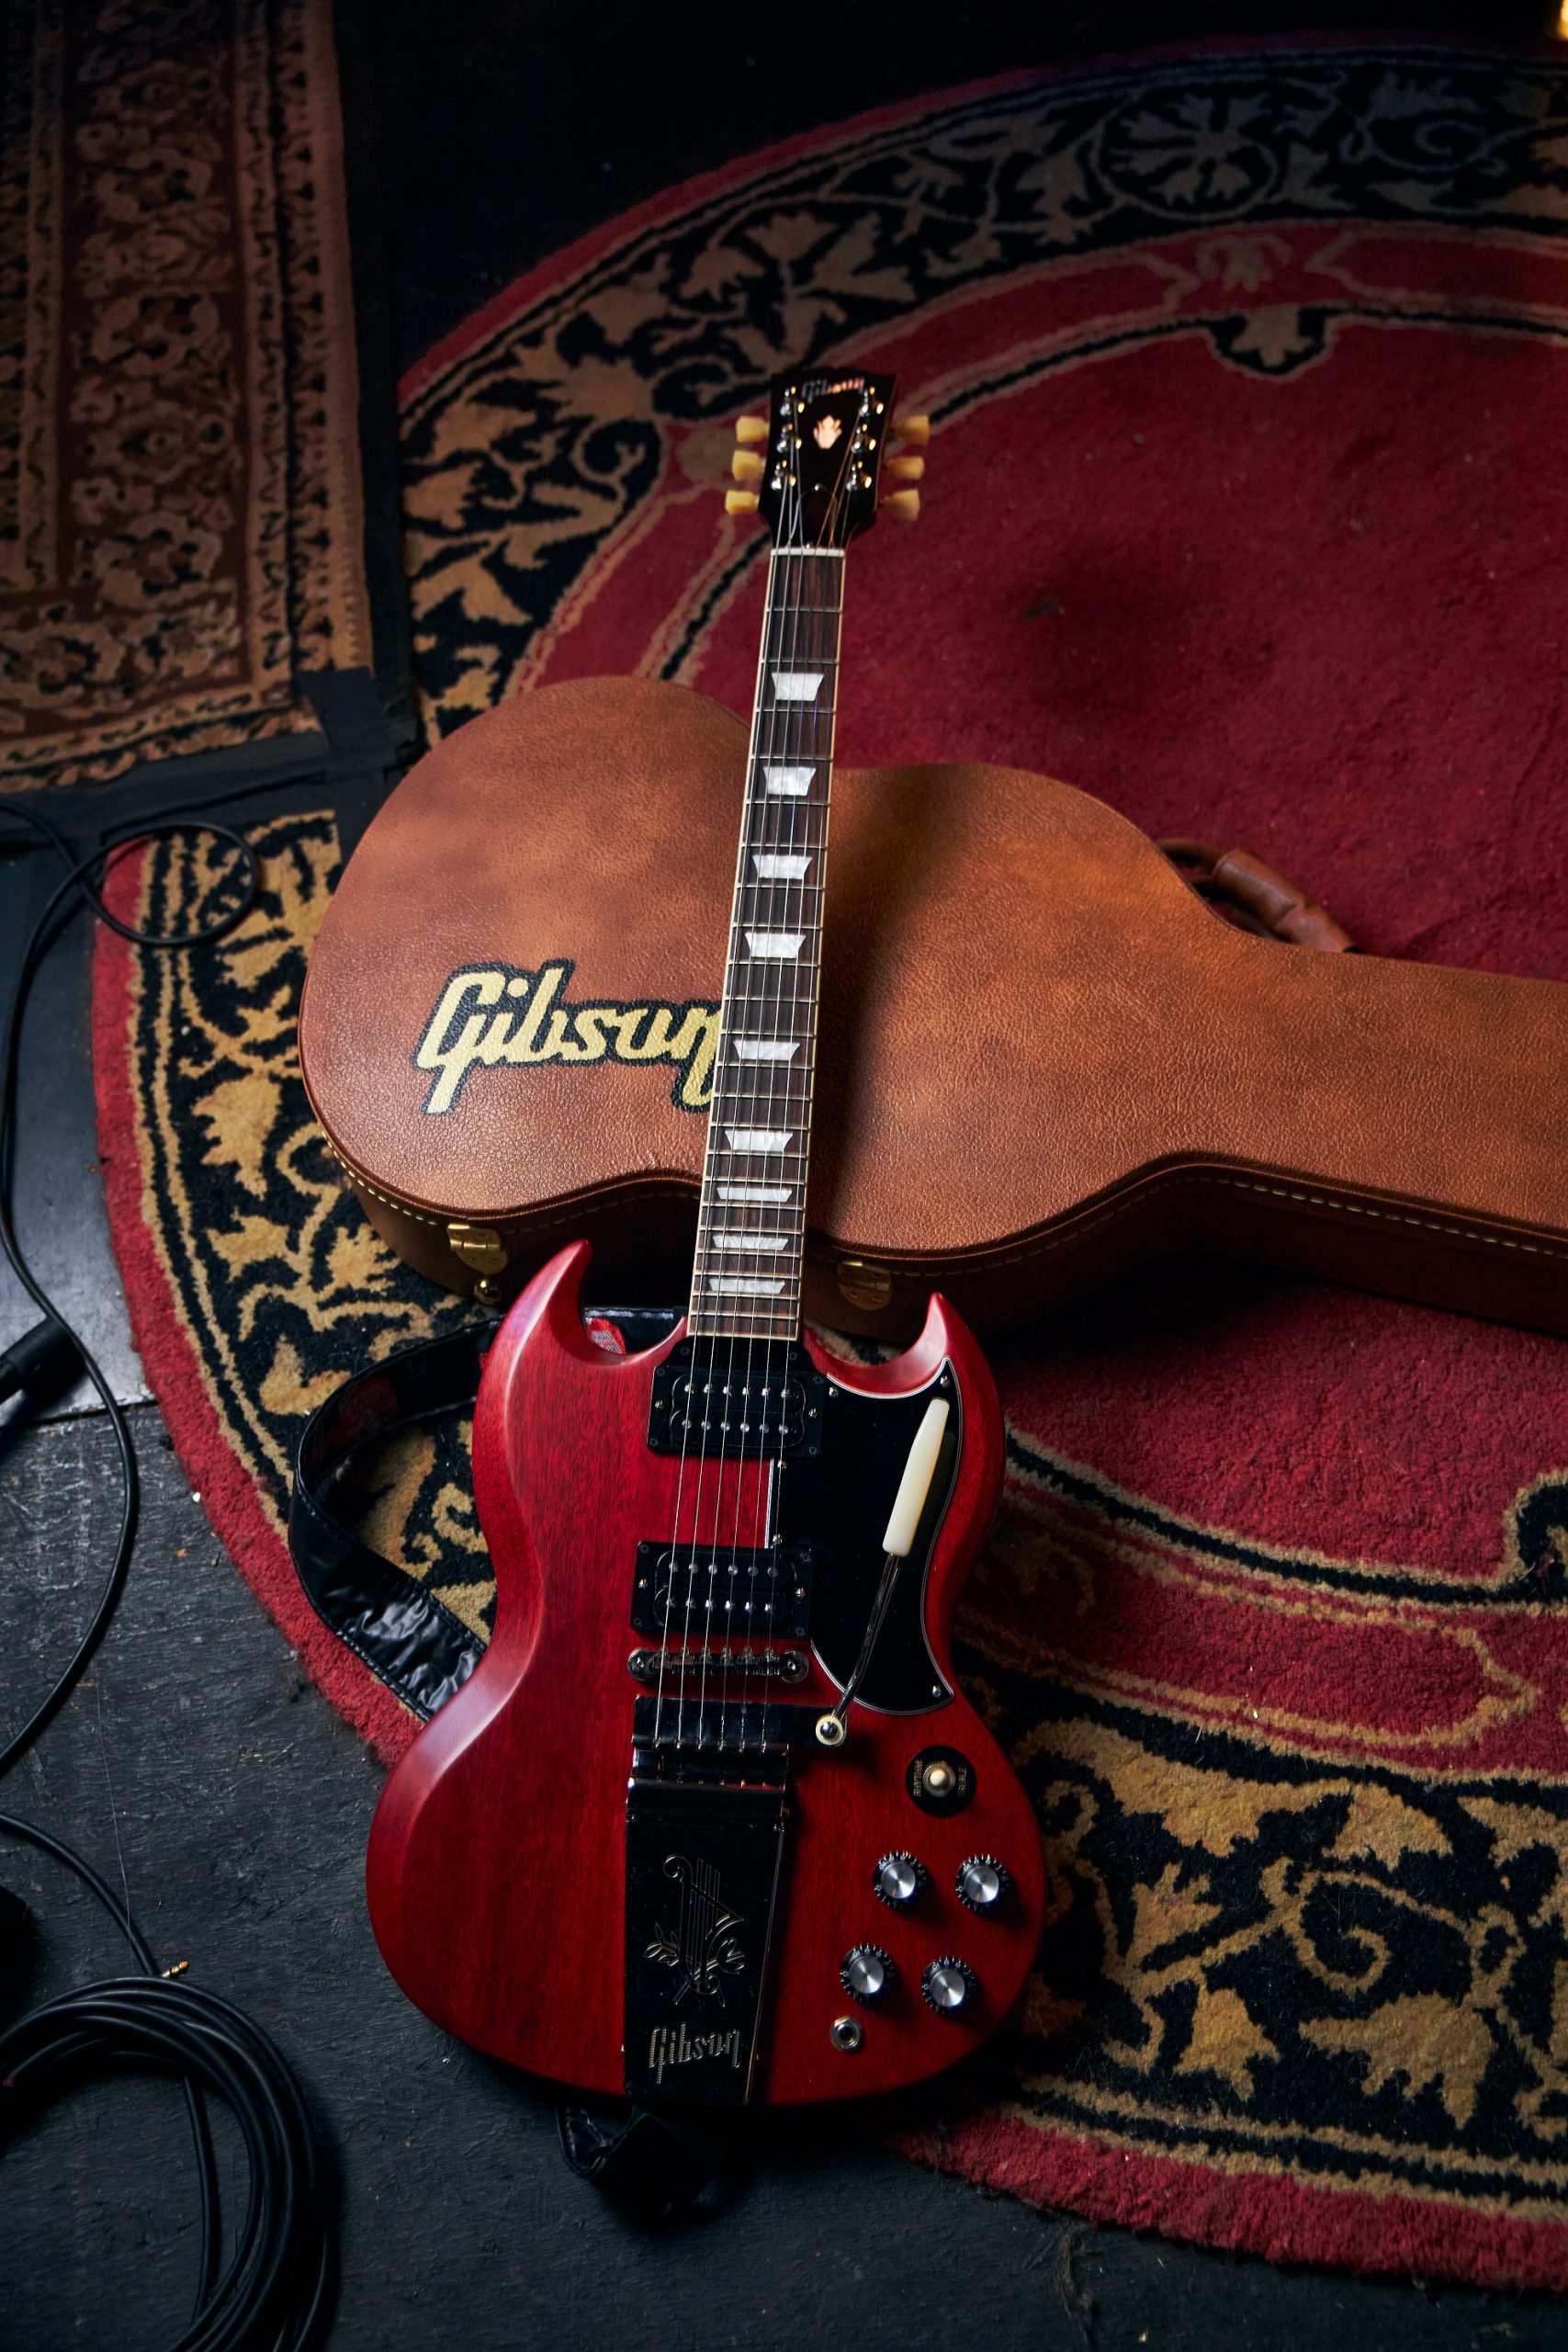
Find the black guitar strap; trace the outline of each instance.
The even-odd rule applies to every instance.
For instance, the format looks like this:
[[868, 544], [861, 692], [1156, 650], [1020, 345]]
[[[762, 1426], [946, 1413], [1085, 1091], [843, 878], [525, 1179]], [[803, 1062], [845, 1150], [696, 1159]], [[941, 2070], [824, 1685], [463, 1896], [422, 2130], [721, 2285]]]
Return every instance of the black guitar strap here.
[[[321, 1620], [423, 1722], [459, 1689], [482, 1656], [483, 1643], [419, 1578], [364, 1544], [339, 1510], [344, 1473], [357, 1455], [406, 1428], [472, 1407], [496, 1321], [484, 1321], [406, 1348], [344, 1382], [308, 1419], [297, 1448], [288, 1523], [289, 1549], [305, 1593]], [[634, 2106], [602, 2109], [563, 2100], [557, 2106], [560, 2144], [570, 2166], [646, 2222], [678, 2221], [724, 2198], [736, 2180], [736, 2145], [690, 2116]], [[611, 1309], [594, 1317], [620, 1335], [618, 1343], [642, 1347], [670, 1327], [670, 1315]]]
[[288, 1524], [289, 1550], [306, 1594], [321, 1621], [422, 1720], [428, 1719], [463, 1684], [482, 1654], [482, 1642], [424, 1583], [361, 1542], [336, 1509], [345, 1472], [357, 1456], [401, 1430], [473, 1406], [484, 1355], [498, 1325], [487, 1320], [406, 1348], [342, 1383], [307, 1421], [297, 1448]]

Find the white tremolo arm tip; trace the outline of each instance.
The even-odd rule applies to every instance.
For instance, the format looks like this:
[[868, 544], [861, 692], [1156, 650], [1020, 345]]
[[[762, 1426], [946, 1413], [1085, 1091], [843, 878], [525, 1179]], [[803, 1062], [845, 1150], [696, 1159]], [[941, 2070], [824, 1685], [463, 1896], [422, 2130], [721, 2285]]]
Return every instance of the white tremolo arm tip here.
[[884, 1538], [886, 1554], [903, 1558], [908, 1555], [931, 1485], [950, 1409], [947, 1400], [935, 1398], [930, 1402], [913, 1441]]

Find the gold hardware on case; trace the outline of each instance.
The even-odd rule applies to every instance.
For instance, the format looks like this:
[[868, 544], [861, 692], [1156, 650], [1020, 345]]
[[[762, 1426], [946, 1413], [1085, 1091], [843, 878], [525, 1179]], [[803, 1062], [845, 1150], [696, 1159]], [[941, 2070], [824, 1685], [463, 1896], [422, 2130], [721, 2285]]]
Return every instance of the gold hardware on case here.
[[835, 1269], [838, 1286], [843, 1298], [851, 1304], [867, 1309], [879, 1309], [887, 1304], [892, 1293], [892, 1276], [886, 1268], [857, 1259], [846, 1258], [839, 1261]]
[[450, 1220], [446, 1227], [447, 1241], [453, 1252], [466, 1267], [481, 1275], [498, 1274], [508, 1265], [508, 1254], [498, 1231], [491, 1227]]

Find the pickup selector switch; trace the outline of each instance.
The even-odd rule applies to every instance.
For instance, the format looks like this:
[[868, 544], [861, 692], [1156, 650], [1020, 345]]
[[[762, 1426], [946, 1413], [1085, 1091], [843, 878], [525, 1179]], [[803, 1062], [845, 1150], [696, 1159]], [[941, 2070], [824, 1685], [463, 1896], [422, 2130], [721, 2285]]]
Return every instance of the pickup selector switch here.
[[969, 1758], [960, 1751], [947, 1747], [931, 1747], [919, 1751], [906, 1767], [906, 1789], [912, 1802], [924, 1812], [940, 1816], [954, 1815], [968, 1807], [976, 1792], [976, 1775]]
[[876, 2003], [889, 1990], [897, 1976], [896, 1964], [883, 1949], [874, 1944], [861, 1944], [851, 1950], [842, 1962], [840, 1973], [841, 1984], [853, 1999], [865, 2004]]
[[915, 1902], [928, 1882], [928, 1872], [917, 1858], [907, 1851], [897, 1851], [883, 1856], [876, 1863], [874, 1873], [874, 1892], [884, 1904], [896, 1910], [904, 1910]]
[[933, 1961], [925, 1969], [922, 1979], [922, 1993], [929, 2006], [940, 2015], [954, 2016], [972, 2004], [978, 1991], [978, 1981], [973, 1970], [963, 1960], [949, 1956]]
[[959, 1898], [970, 1911], [978, 1915], [994, 1911], [1005, 1895], [1011, 1883], [1010, 1875], [1003, 1865], [988, 1855], [976, 1855], [962, 1861], [956, 1873], [955, 1887]]

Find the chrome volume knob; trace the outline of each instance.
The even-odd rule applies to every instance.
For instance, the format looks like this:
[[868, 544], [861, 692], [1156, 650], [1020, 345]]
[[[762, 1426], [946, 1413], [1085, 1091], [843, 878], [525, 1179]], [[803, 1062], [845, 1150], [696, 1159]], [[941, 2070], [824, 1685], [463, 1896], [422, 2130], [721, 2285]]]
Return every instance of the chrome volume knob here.
[[973, 2002], [978, 1991], [978, 1980], [973, 1970], [962, 1960], [949, 1956], [932, 1962], [926, 1967], [922, 1978], [922, 1993], [929, 2006], [940, 2015], [955, 2016]]
[[874, 1944], [862, 1944], [852, 1949], [845, 1957], [840, 1970], [840, 1983], [852, 1997], [862, 2003], [870, 2004], [880, 2000], [895, 1981], [897, 1973], [896, 1965], [885, 1950]]
[[876, 1863], [874, 1873], [874, 1892], [882, 1902], [895, 1909], [904, 1909], [914, 1902], [928, 1882], [928, 1872], [917, 1858], [906, 1851], [897, 1851], [883, 1856]]
[[970, 1911], [978, 1914], [993, 1911], [1006, 1894], [1011, 1883], [1008, 1870], [989, 1855], [976, 1855], [962, 1860], [956, 1874], [955, 1886], [959, 1898]]

